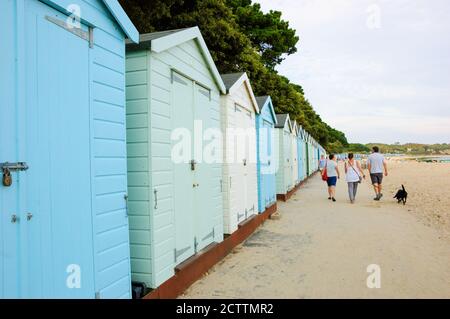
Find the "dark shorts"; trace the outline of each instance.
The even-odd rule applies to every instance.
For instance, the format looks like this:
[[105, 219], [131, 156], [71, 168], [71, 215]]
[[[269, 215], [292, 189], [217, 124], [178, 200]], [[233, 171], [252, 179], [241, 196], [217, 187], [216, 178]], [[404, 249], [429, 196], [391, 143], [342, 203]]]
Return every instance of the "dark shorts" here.
[[371, 179], [372, 183], [372, 184], [376, 184], [381, 185], [382, 183], [383, 177], [383, 173], [377, 173], [373, 174], [370, 174]]
[[333, 177], [328, 177], [327, 182], [327, 183], [329, 187], [334, 186], [336, 186], [337, 182], [337, 177], [335, 176]]

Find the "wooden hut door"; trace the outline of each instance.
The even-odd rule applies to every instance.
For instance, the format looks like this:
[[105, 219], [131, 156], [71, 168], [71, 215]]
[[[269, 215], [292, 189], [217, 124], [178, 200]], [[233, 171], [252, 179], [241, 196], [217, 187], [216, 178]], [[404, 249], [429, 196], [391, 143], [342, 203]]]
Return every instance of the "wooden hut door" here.
[[291, 169], [292, 163], [291, 144], [290, 133], [284, 130], [283, 135], [284, 133], [283, 149], [285, 158], [284, 169], [284, 177], [285, 181], [284, 181], [286, 189], [286, 190], [290, 190], [292, 178], [291, 177], [292, 174]]
[[[17, 76], [17, 69], [23, 66], [23, 62], [19, 65], [16, 60], [17, 56], [16, 43], [15, 1], [0, 1], [0, 10], [2, 17], [0, 21], [0, 29], [9, 31], [2, 33], [2, 47], [0, 55], [0, 107], [1, 111], [0, 120], [0, 163], [24, 161], [23, 150], [18, 147], [17, 142], [18, 119], [23, 110], [23, 100], [17, 93], [17, 84], [19, 80]], [[0, 299], [7, 298], [16, 298], [20, 297], [19, 277], [20, 269], [19, 257], [20, 257], [19, 245], [21, 233], [19, 193], [19, 186], [25, 172], [11, 171], [12, 183], [9, 187], [4, 186], [2, 180], [4, 176], [0, 176]]]
[[[29, 167], [21, 186], [26, 203], [20, 208], [23, 215], [20, 222], [24, 228], [23, 242], [21, 243], [23, 260], [21, 278], [23, 286], [23, 297], [94, 298], [94, 256], [91, 175], [91, 120], [89, 71], [91, 50], [88, 41], [64, 27], [67, 17], [38, 1], [27, 1], [25, 8], [26, 59], [27, 71], [25, 87], [25, 112], [21, 114], [19, 121], [20, 138], [19, 143], [24, 150], [25, 160]], [[78, 31], [88, 35], [88, 28], [82, 24]], [[96, 191], [101, 194], [101, 184]]]
[[245, 110], [244, 125], [247, 135], [245, 151], [245, 155], [246, 165], [244, 166], [245, 174], [245, 188], [246, 218], [248, 218], [256, 213], [257, 213], [257, 207], [255, 207], [254, 199], [252, 195], [254, 194], [254, 190], [258, 185], [253, 183], [256, 181], [253, 178], [252, 173], [256, 172], [254, 160], [254, 156], [251, 155], [256, 153], [256, 133], [254, 123], [254, 115], [251, 111]]
[[271, 186], [272, 181], [271, 166], [273, 165], [273, 161], [271, 151], [272, 146], [271, 143], [271, 136], [270, 136], [272, 128], [271, 124], [264, 120], [262, 130], [260, 133], [262, 137], [261, 149], [262, 147], [261, 166], [261, 179], [262, 195], [264, 199], [264, 204], [266, 208], [272, 202], [271, 194], [272, 191]]
[[[194, 189], [197, 187], [194, 178], [194, 173], [198, 166], [194, 161], [194, 156], [193, 149], [194, 139], [199, 137], [194, 136], [194, 116], [193, 112], [194, 102], [194, 86], [193, 81], [173, 71], [172, 76], [172, 106], [173, 130], [178, 130], [183, 136], [179, 136], [180, 140], [172, 141], [174, 151], [176, 145], [183, 139], [188, 142], [180, 151], [179, 158], [173, 160], [173, 189], [175, 236], [175, 262], [178, 264], [195, 254], [195, 232]], [[186, 134], [190, 136], [184, 136]]]
[[291, 138], [291, 144], [292, 148], [291, 151], [293, 160], [292, 167], [292, 177], [293, 185], [291, 186], [295, 186], [297, 182], [298, 178], [298, 162], [297, 143], [297, 139], [295, 135], [292, 135]]
[[303, 179], [303, 159], [302, 152], [303, 152], [302, 148], [302, 144], [300, 138], [301, 137], [297, 137], [297, 144], [298, 162], [298, 177], [299, 181], [302, 181]]
[[236, 197], [235, 199], [235, 206], [237, 213], [237, 223], [240, 223], [246, 219], [247, 201], [247, 172], [245, 164], [247, 155], [246, 148], [247, 143], [245, 134], [246, 126], [246, 110], [242, 107], [236, 104], [235, 107], [235, 126], [239, 132], [236, 138], [235, 145], [235, 157], [236, 163], [234, 164], [235, 168], [235, 176], [233, 176], [233, 181], [232, 186], [235, 190], [234, 193]]
[[[214, 212], [217, 210], [213, 206], [213, 198], [218, 192], [213, 190], [221, 186], [214, 183], [213, 172], [215, 164], [210, 162], [210, 160], [203, 155], [211, 155], [206, 153], [206, 145], [210, 141], [203, 140], [203, 147], [197, 149], [194, 155], [195, 161], [198, 163], [194, 172], [194, 182], [196, 186], [194, 189], [194, 209], [196, 214], [195, 219], [195, 234], [196, 252], [201, 250], [213, 242], [215, 237], [214, 222]], [[197, 84], [195, 84], [194, 97], [195, 100], [193, 113], [197, 122], [203, 128], [202, 136], [197, 136], [196, 139], [204, 139], [203, 135], [211, 126], [211, 91]]]

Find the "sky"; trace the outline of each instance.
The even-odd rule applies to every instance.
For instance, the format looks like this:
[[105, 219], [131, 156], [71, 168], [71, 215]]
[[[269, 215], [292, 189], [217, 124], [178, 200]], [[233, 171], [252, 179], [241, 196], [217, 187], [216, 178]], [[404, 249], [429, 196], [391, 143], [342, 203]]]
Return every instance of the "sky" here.
[[275, 10], [281, 11], [283, 19], [288, 21], [300, 37], [297, 53], [289, 56], [276, 70], [303, 87], [307, 98], [324, 121], [345, 133], [351, 143], [409, 143], [450, 143], [450, 0], [258, 0], [264, 12]]

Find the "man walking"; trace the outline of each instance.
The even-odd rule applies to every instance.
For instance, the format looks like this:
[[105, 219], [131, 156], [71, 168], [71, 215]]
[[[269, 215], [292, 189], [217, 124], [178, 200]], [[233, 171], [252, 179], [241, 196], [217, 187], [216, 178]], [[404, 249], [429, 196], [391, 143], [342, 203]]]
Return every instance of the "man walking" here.
[[374, 200], [378, 201], [383, 197], [382, 191], [383, 171], [384, 169], [384, 175], [388, 177], [387, 163], [383, 155], [379, 151], [379, 147], [374, 145], [373, 149], [373, 153], [369, 156], [367, 161], [368, 167], [370, 174], [371, 179], [375, 192], [376, 196]]

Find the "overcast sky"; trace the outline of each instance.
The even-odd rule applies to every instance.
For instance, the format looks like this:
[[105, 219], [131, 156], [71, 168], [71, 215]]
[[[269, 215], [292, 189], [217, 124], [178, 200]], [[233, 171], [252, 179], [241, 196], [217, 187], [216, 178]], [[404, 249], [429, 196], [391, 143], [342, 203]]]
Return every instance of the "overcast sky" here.
[[286, 75], [290, 80], [303, 86], [306, 95], [316, 110], [327, 123], [345, 132], [350, 142], [403, 142], [416, 142], [423, 143], [450, 142], [450, 1], [444, 0], [257, 0], [265, 11], [272, 9], [282, 11], [284, 19], [289, 21], [300, 37], [297, 54], [289, 56], [278, 69], [280, 73]]

